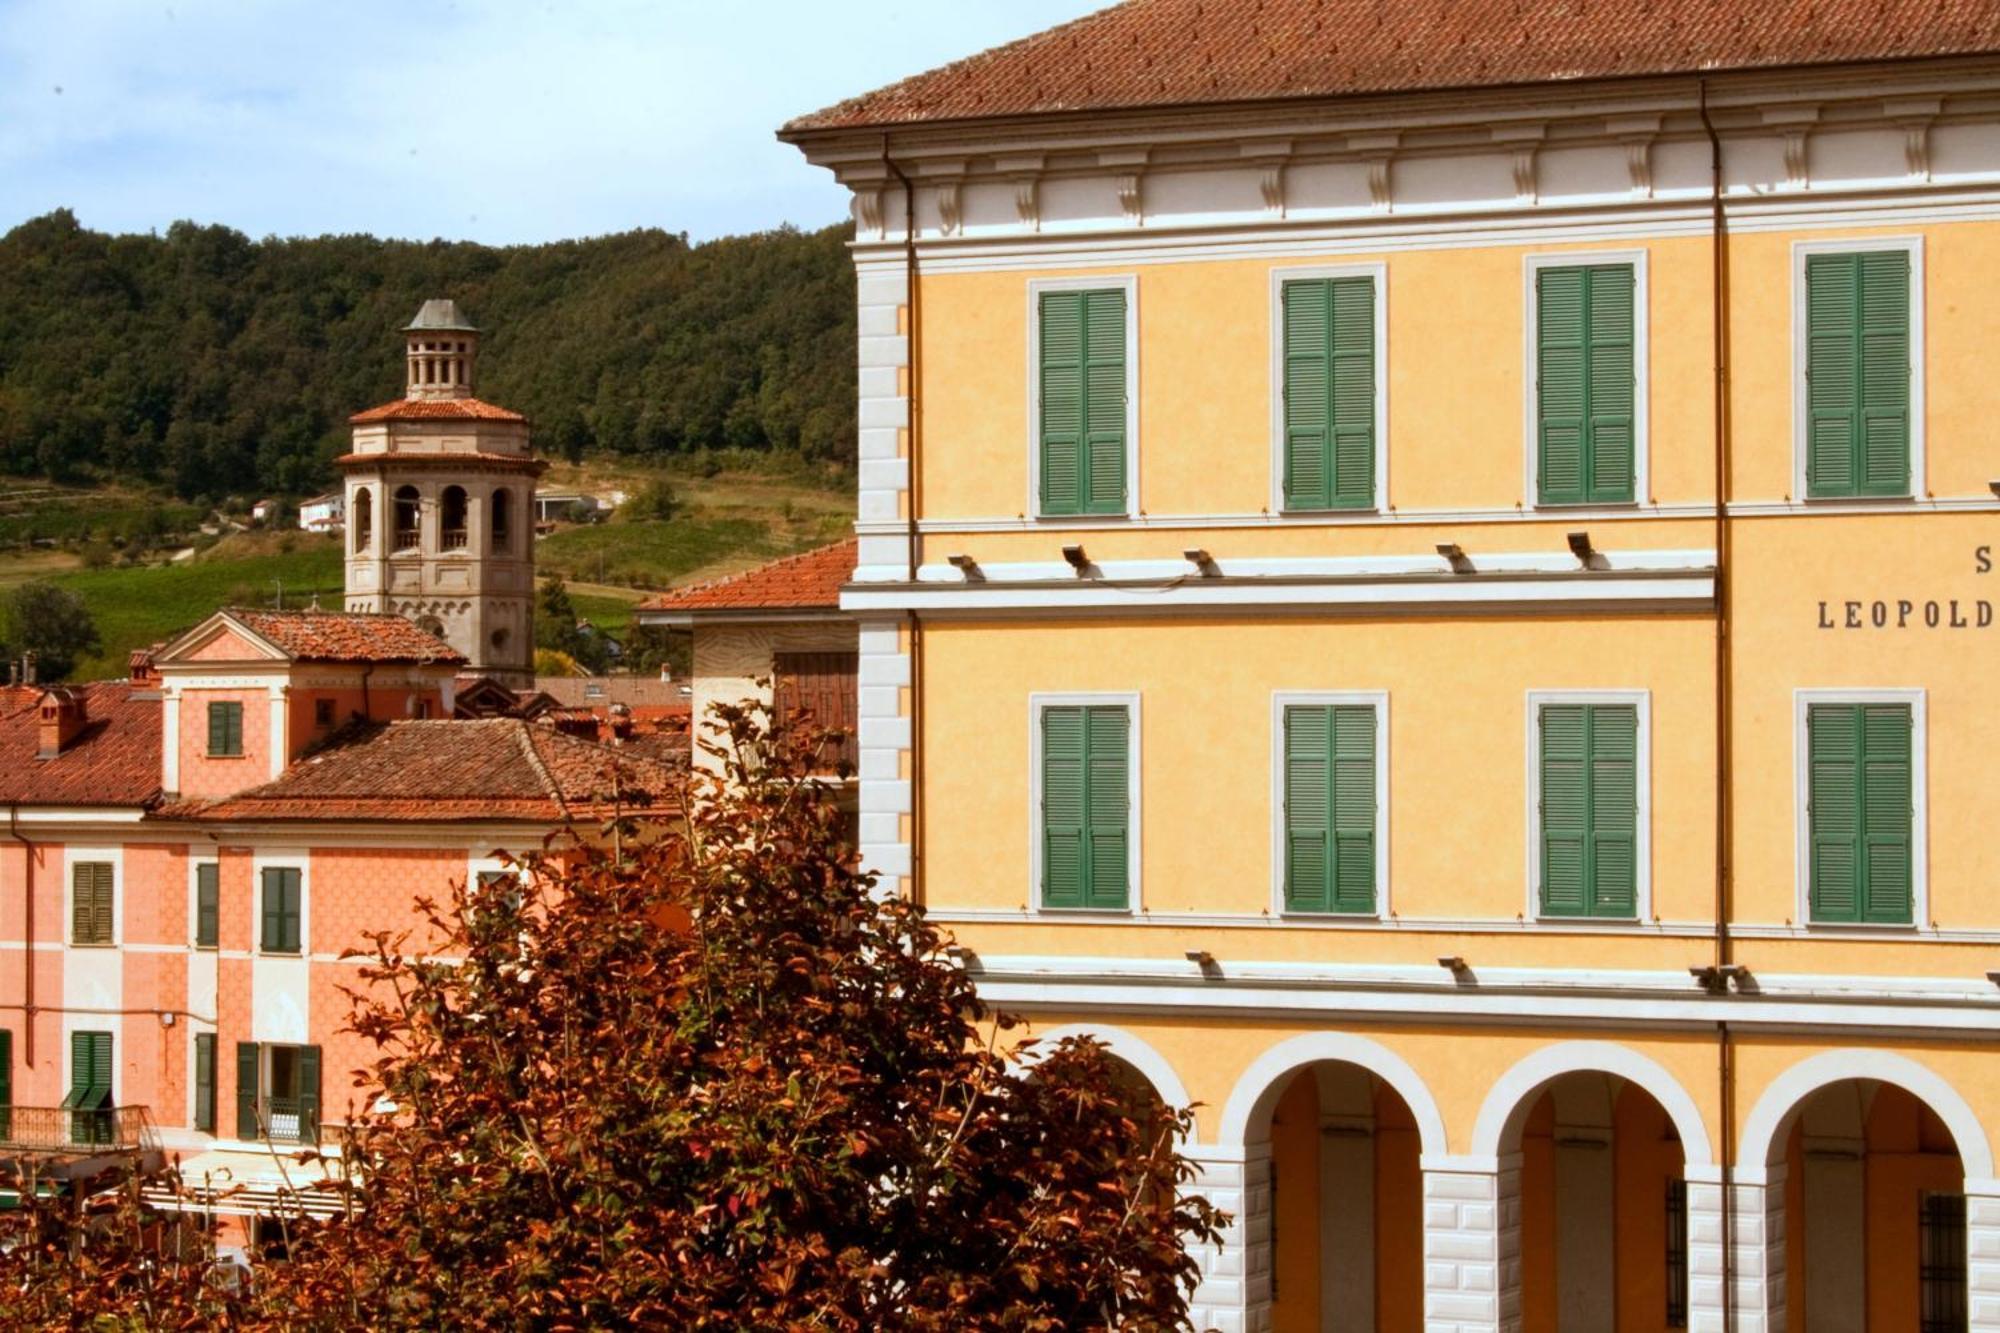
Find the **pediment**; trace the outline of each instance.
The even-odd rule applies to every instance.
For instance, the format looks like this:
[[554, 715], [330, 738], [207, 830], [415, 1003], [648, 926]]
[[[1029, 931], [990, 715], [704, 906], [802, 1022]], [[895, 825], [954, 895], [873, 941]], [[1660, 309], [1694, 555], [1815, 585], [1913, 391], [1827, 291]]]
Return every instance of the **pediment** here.
[[180, 664], [212, 663], [283, 662], [291, 660], [285, 652], [236, 621], [225, 612], [218, 612], [170, 644], [155, 656], [155, 665], [162, 667]]

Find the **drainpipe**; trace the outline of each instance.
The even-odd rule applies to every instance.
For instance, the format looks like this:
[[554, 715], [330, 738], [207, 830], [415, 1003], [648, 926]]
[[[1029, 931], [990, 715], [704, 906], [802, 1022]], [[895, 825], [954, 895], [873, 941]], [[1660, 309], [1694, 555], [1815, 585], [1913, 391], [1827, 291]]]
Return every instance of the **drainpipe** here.
[[[1715, 839], [1714, 964], [1726, 995], [1733, 963], [1732, 756], [1731, 526], [1727, 507], [1730, 454], [1728, 284], [1727, 234], [1721, 142], [1709, 113], [1707, 80], [1698, 80], [1698, 110], [1711, 152], [1711, 302], [1713, 318], [1713, 423], [1715, 571]], [[1734, 1048], [1729, 1023], [1725, 1020], [1716, 1023], [1720, 1128], [1720, 1150], [1723, 1329], [1728, 1333], [1736, 1327], [1733, 1186], [1736, 1131]]]
[[[908, 176], [889, 155], [888, 135], [883, 135], [882, 163], [901, 185], [905, 206], [905, 261], [908, 287], [907, 374], [906, 398], [909, 414], [909, 470], [906, 515], [906, 579], [915, 588], [921, 561], [919, 522], [922, 459], [921, 362], [921, 302], [914, 188]], [[925, 902], [922, 871], [924, 837], [924, 791], [923, 776], [924, 732], [921, 722], [923, 694], [923, 629], [919, 613], [912, 607], [906, 611], [911, 658], [911, 827], [910, 900], [920, 908]]]
[[35, 896], [34, 873], [35, 845], [18, 830], [18, 803], [9, 803], [9, 836], [22, 846], [24, 855], [24, 982], [23, 990], [24, 1029], [24, 1060], [27, 1068], [31, 1073], [35, 1062], [35, 1035], [37, 1008], [35, 1001]]

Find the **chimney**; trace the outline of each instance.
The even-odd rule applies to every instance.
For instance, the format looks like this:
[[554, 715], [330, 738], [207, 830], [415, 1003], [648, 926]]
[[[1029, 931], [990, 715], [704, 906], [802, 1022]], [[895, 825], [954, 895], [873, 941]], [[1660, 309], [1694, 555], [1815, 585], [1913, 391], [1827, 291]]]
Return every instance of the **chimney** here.
[[26, 651], [23, 656], [23, 683], [29, 685], [36, 685], [36, 667], [37, 663], [36, 654], [32, 651]]
[[156, 686], [159, 680], [151, 649], [135, 649], [130, 654], [128, 661], [128, 676], [130, 684], [135, 687], [149, 687]]
[[608, 711], [611, 732], [614, 738], [621, 741], [629, 739], [633, 731], [633, 721], [629, 705], [619, 702], [611, 705]]
[[56, 757], [70, 746], [83, 729], [87, 720], [84, 696], [80, 692], [58, 686], [43, 693], [39, 701], [38, 758], [45, 759]]

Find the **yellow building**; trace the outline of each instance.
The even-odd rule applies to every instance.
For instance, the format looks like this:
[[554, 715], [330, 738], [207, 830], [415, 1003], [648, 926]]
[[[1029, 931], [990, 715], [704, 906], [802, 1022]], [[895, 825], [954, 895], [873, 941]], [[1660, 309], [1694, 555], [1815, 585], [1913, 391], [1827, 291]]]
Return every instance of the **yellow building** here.
[[2000, 1124], [2000, 881], [1995, 547], [2000, 515], [2000, 10], [1973, 0], [1803, 7], [1661, 0], [1380, 5], [1367, 0], [1134, 0], [1100, 14], [794, 121], [781, 134], [854, 191], [862, 432], [857, 566], [841, 603], [860, 622], [861, 831], [867, 860], [959, 935], [986, 996], [1047, 1032], [1093, 1032], [1195, 1118], [1199, 1185], [1236, 1219], [1205, 1264], [1196, 1317], [1223, 1330], [2000, 1330], [2000, 1189], [1988, 1125]]

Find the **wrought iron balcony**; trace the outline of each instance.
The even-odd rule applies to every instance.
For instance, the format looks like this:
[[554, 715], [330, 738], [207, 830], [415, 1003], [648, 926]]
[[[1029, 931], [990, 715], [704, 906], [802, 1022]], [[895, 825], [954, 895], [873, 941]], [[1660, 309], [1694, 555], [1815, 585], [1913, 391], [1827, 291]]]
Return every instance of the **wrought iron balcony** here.
[[73, 1156], [125, 1152], [155, 1152], [160, 1149], [147, 1106], [131, 1106], [84, 1109], [15, 1106], [0, 1108], [0, 1156], [17, 1155]]
[[317, 1144], [319, 1135], [317, 1098], [265, 1097], [258, 1102], [259, 1122], [264, 1128], [264, 1136], [273, 1142]]

